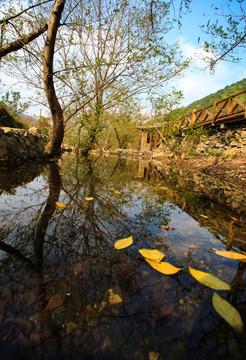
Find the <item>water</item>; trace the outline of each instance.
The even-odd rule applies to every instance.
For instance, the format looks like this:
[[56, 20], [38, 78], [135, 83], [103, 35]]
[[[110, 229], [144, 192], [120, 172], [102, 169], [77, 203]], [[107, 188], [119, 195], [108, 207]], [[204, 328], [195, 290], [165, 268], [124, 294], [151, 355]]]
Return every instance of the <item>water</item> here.
[[[229, 259], [216, 255], [213, 249], [240, 252], [246, 251], [245, 203], [246, 197], [244, 192], [230, 185], [221, 183], [201, 174], [195, 174], [163, 164], [143, 162], [114, 158], [94, 158], [90, 161], [66, 155], [60, 167], [51, 163], [44, 166], [0, 170], [0, 181], [0, 355], [2, 359], [217, 359], [244, 359], [246, 355], [245, 330], [239, 334], [214, 310], [212, 303], [213, 290], [196, 281], [188, 271], [189, 266], [214, 275], [233, 286], [231, 291], [215, 291], [238, 310], [245, 325], [246, 317], [245, 262]], [[165, 261], [183, 269], [178, 273], [168, 276], [154, 270], [137, 251], [142, 248], [157, 249], [166, 254]], [[120, 250], [114, 250], [114, 242], [133, 235], [133, 246]], [[67, 207], [56, 209], [56, 201]], [[167, 230], [159, 226], [167, 226], [174, 229]]]

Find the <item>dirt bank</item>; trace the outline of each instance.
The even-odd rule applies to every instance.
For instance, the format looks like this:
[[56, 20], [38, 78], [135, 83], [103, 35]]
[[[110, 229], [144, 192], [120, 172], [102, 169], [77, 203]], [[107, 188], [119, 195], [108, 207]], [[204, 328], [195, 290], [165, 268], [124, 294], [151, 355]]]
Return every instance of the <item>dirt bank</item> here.
[[191, 169], [197, 170], [201, 172], [226, 181], [235, 185], [240, 188], [246, 189], [246, 155], [236, 157], [235, 159], [226, 159], [222, 157], [212, 156], [205, 157], [203, 156], [196, 156], [186, 157], [184, 161], [184, 166]]

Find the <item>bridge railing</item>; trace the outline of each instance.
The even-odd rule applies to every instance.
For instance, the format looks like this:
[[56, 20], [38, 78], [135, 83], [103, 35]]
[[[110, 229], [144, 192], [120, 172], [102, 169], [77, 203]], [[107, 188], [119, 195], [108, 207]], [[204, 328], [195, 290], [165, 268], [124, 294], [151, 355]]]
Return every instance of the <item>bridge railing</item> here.
[[[178, 126], [179, 129], [191, 126], [199, 126], [197, 125], [209, 126], [223, 123], [227, 123], [231, 121], [236, 121], [240, 118], [241, 119], [246, 119], [246, 90], [245, 90], [222, 100], [215, 100], [213, 104], [199, 110], [193, 109], [193, 111], [189, 113], [180, 119]], [[245, 93], [245, 99], [242, 101], [238, 98]]]

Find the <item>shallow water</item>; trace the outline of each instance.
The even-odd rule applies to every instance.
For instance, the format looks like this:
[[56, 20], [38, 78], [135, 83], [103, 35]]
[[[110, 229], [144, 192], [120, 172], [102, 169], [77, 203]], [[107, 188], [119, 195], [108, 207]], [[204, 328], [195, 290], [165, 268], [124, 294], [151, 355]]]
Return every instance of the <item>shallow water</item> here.
[[[213, 250], [232, 250], [239, 253], [246, 251], [245, 194], [225, 184], [221, 184], [206, 176], [191, 173], [165, 165], [114, 158], [93, 158], [92, 161], [66, 156], [60, 167], [51, 163], [44, 166], [0, 170], [0, 340], [1, 358], [8, 359], [217, 359], [244, 359], [246, 355], [245, 330], [239, 334], [214, 310], [212, 303], [213, 290], [196, 281], [188, 271], [189, 266], [212, 274], [233, 286], [231, 291], [215, 291], [239, 311], [245, 325], [246, 311], [245, 262], [217, 256]], [[165, 261], [183, 269], [178, 273], [168, 276], [154, 270], [137, 251], [142, 248], [158, 249], [166, 255]], [[133, 235], [133, 245], [121, 250], [114, 250], [114, 242]], [[65, 208], [56, 208], [56, 202], [64, 204]], [[169, 226], [169, 230], [159, 226]]]

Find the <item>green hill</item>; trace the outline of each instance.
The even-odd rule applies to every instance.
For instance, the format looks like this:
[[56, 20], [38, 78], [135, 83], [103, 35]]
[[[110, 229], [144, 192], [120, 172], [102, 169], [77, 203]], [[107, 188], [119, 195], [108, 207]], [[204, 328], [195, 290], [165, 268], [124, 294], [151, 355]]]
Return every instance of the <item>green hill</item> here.
[[[246, 78], [242, 80], [228, 86], [222, 89], [203, 98], [192, 103], [185, 107], [175, 110], [172, 112], [172, 116], [177, 115], [182, 117], [190, 112], [194, 109], [198, 110], [210, 105], [213, 104], [213, 103], [215, 99], [222, 100], [243, 90], [246, 90]], [[243, 96], [237, 98], [244, 102], [246, 98], [246, 94], [241, 95]]]

